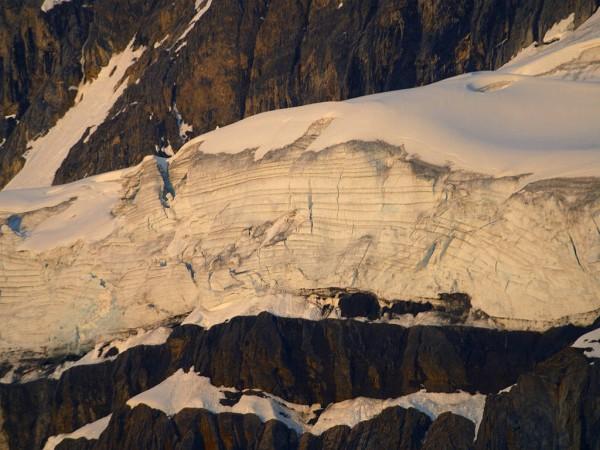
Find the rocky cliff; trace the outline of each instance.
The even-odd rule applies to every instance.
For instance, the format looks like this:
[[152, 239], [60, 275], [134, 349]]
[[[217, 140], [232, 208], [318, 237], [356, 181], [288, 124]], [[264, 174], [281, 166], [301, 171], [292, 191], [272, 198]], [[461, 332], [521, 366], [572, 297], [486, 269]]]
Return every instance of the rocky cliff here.
[[529, 0], [515, 3], [502, 0], [411, 1], [401, 0], [338, 1], [254, 0], [242, 2], [230, 0], [206, 1], [74, 0], [41, 9], [39, 0], [7, 0], [0, 7], [0, 100], [3, 112], [0, 116], [1, 167], [0, 185], [6, 185], [24, 164], [23, 155], [36, 139], [47, 132], [78, 99], [76, 93], [133, 40], [136, 47], [145, 48], [142, 56], [126, 75], [124, 93], [107, 108], [106, 118], [86, 128], [67, 143], [63, 140], [65, 155], [57, 162], [55, 184], [139, 163], [144, 155], [176, 151], [188, 138], [262, 111], [327, 100], [334, 100], [425, 84], [467, 71], [497, 68], [533, 41], [540, 41], [551, 26], [572, 13], [577, 26], [594, 12], [597, 0]]
[[[590, 329], [568, 326], [544, 332], [506, 332], [467, 327], [404, 327], [344, 320], [311, 321], [280, 318], [264, 313], [254, 317], [241, 317], [206, 330], [193, 325], [176, 326], [164, 344], [134, 347], [103, 363], [68, 368], [58, 380], [44, 379], [24, 384], [0, 385], [0, 406], [3, 422], [2, 442], [12, 449], [41, 448], [50, 436], [71, 432], [112, 414], [103, 425], [99, 441], [66, 436], [56, 448], [241, 448], [370, 448], [371, 444], [392, 448], [541, 448], [593, 448], [600, 436], [598, 426], [598, 366], [589, 362], [578, 349], [562, 349]], [[450, 399], [457, 391], [489, 394], [484, 409], [474, 414], [482, 423], [474, 445], [475, 433], [467, 402], [454, 411], [470, 417], [471, 421], [448, 413], [451, 403], [436, 405], [436, 399], [417, 407], [430, 414], [386, 404], [353, 426], [336, 426], [335, 404], [359, 398], [382, 399], [401, 398], [424, 388], [429, 393], [445, 393]], [[164, 398], [158, 389], [184, 369], [208, 377], [211, 383], [196, 391], [187, 376], [180, 376]], [[217, 405], [205, 402], [202, 409], [189, 402], [214, 386], [231, 386]], [[252, 403], [254, 397], [286, 407], [270, 421], [261, 418], [265, 410]], [[304, 405], [315, 405], [304, 413], [306, 425], [285, 422]], [[161, 398], [177, 406], [160, 413]], [[227, 412], [219, 410], [244, 404], [253, 406]], [[144, 391], [149, 395], [132, 404], [132, 399]], [[546, 445], [566, 433], [560, 444]], [[329, 425], [320, 425], [328, 417]]]

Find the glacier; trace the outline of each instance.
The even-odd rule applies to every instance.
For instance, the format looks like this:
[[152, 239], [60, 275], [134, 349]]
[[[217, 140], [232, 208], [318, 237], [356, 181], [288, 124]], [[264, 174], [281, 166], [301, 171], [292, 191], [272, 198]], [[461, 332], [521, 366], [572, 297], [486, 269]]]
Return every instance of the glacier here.
[[[500, 71], [468, 74], [423, 87], [260, 114], [192, 139], [172, 158], [148, 157], [136, 167], [85, 179], [69, 185], [20, 189], [14, 183], [0, 193], [0, 316], [0, 351], [8, 359], [89, 351], [98, 341], [125, 335], [132, 329], [157, 327], [174, 316], [191, 314], [189, 322], [212, 321], [207, 312], [268, 310], [319, 318], [315, 308], [301, 309], [309, 291], [332, 287], [371, 291], [388, 302], [397, 299], [427, 301], [444, 292], [464, 292], [492, 326], [514, 329], [544, 329], [564, 323], [589, 324], [600, 312], [600, 186], [600, 86], [587, 71], [585, 81], [577, 81], [578, 64], [567, 64], [597, 46], [598, 13], [578, 30], [563, 32], [558, 41], [520, 56]], [[12, 230], [7, 221], [16, 215], [22, 220], [19, 234]], [[554, 60], [562, 75], [546, 68]], [[552, 47], [563, 57], [548, 60]], [[543, 71], [533, 70], [543, 57]]]

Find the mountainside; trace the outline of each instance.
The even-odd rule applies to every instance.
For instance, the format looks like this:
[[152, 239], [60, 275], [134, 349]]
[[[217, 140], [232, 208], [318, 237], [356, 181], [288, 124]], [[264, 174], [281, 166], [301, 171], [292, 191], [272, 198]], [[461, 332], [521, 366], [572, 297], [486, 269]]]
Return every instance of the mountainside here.
[[[18, 114], [1, 122], [7, 139], [0, 151], [5, 184], [0, 201], [0, 449], [427, 449], [600, 449], [600, 126], [600, 12], [592, 1], [339, 2], [109, 1], [48, 0], [0, 4], [0, 33], [15, 33], [2, 58], [5, 111]], [[340, 99], [273, 111], [263, 111], [305, 103]], [[22, 52], [16, 42], [27, 28]], [[27, 148], [26, 161], [16, 157]]]
[[[6, 185], [40, 146], [53, 148], [50, 178], [29, 180], [29, 187], [65, 182], [139, 163], [145, 155], [176, 151], [191, 137], [263, 111], [321, 101], [335, 100], [429, 83], [467, 71], [499, 68], [522, 48], [543, 38], [552, 25], [573, 13], [574, 26], [583, 23], [598, 6], [597, 0], [529, 0], [511, 3], [505, 0], [409, 1], [404, 0], [334, 1], [267, 1], [157, 0], [74, 0], [58, 2], [7, 0], [0, 7], [0, 96], [3, 112], [0, 122], [1, 161], [0, 186]], [[120, 59], [116, 74], [104, 68], [128, 47], [137, 50], [137, 60]], [[88, 105], [87, 96], [95, 96], [104, 91], [101, 107]], [[61, 139], [42, 138], [52, 128], [58, 128]], [[115, 96], [108, 92], [120, 86]]]
[[[54, 155], [50, 147], [40, 146], [22, 171], [0, 195], [0, 208], [5, 218], [1, 242], [4, 307], [0, 313], [7, 326], [0, 333], [3, 352], [52, 354], [78, 350], [124, 330], [158, 324], [199, 307], [198, 318], [227, 304], [238, 314], [285, 303], [291, 314], [310, 318], [314, 294], [335, 307], [337, 292], [319, 292], [334, 287], [375, 292], [383, 303], [400, 299], [427, 302], [444, 293], [467, 293], [473, 316], [467, 321], [516, 329], [543, 329], [568, 322], [588, 325], [600, 310], [599, 217], [600, 129], [595, 126], [600, 107], [600, 72], [575, 63], [600, 45], [600, 17], [598, 13], [584, 25], [546, 48], [528, 49], [505, 69], [460, 76], [425, 87], [370, 96], [337, 103], [324, 103], [260, 114], [193, 139], [172, 158], [146, 157], [140, 165], [62, 186], [24, 189], [33, 180], [47, 178]], [[45, 138], [63, 142], [64, 134], [51, 131]], [[547, 75], [547, 66], [564, 68], [565, 73]], [[131, 62], [135, 49], [116, 57]], [[524, 76], [518, 72], [540, 70], [543, 76]], [[576, 81], [584, 72], [590, 81]]]

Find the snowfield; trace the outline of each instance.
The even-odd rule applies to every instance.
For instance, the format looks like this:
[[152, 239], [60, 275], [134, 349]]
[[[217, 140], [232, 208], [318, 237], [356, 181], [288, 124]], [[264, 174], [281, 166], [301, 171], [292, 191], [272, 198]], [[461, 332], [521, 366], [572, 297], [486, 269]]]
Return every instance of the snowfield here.
[[[188, 321], [205, 325], [228, 317], [228, 311], [269, 311], [312, 318], [313, 308], [303, 309], [300, 294], [308, 290], [336, 286], [373, 291], [385, 299], [427, 300], [442, 292], [464, 292], [472, 296], [472, 303], [498, 327], [542, 329], [565, 322], [590, 323], [600, 310], [600, 84], [594, 80], [600, 12], [578, 30], [569, 31], [568, 21], [553, 31], [554, 43], [527, 50], [500, 71], [469, 74], [424, 87], [261, 114], [193, 139], [171, 159], [148, 157], [137, 167], [58, 187], [16, 188], [50, 183], [56, 166], [44, 163], [48, 171], [37, 168], [31, 182], [23, 178], [45, 152], [36, 143], [24, 169], [0, 195], [0, 308], [0, 351], [9, 360], [29, 351], [43, 355], [88, 350], [99, 341], [194, 310]], [[69, 122], [68, 113], [43, 139], [51, 142]], [[118, 64], [119, 70], [133, 60], [132, 51]], [[80, 128], [68, 126], [70, 137], [84, 132]], [[210, 2], [198, 3], [199, 14]]]

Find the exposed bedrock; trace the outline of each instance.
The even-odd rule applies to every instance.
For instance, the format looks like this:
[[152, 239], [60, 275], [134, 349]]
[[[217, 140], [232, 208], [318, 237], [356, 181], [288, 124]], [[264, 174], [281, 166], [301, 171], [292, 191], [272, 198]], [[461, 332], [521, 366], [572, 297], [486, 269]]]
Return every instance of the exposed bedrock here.
[[441, 0], [329, 1], [285, 0], [215, 1], [186, 35], [196, 11], [192, 0], [106, 0], [62, 2], [45, 13], [40, 8], [41, 0], [7, 0], [0, 7], [0, 141], [6, 140], [0, 153], [0, 187], [21, 169], [27, 143], [52, 126], [74, 102], [76, 88], [82, 79], [92, 79], [114, 54], [124, 49], [132, 38], [147, 49], [131, 72], [130, 85], [100, 128], [76, 144], [56, 174], [56, 184], [138, 163], [143, 156], [171, 146], [176, 151], [189, 136], [181, 126], [183, 122], [193, 127], [191, 134], [196, 135], [262, 111], [320, 101], [344, 99], [360, 95], [425, 84], [466, 71], [497, 68], [534, 40], [540, 40], [552, 25], [574, 12], [576, 26], [590, 16], [598, 4], [598, 0], [529, 0], [511, 3], [504, 0]]
[[364, 323], [351, 320], [311, 321], [281, 318], [265, 313], [258, 316], [237, 318], [206, 330], [193, 325], [176, 327], [165, 345], [135, 347], [118, 356], [115, 360], [93, 365], [72, 367], [59, 380], [43, 379], [23, 384], [0, 385], [0, 410], [3, 421], [2, 433], [12, 449], [39, 448], [49, 436], [72, 431], [90, 422], [97, 420], [122, 407], [129, 398], [156, 385], [180, 368], [193, 368], [216, 386], [259, 389], [293, 402], [304, 404], [319, 403], [323, 405], [360, 396], [376, 398], [393, 398], [425, 388], [429, 391], [453, 392], [459, 389], [470, 392], [493, 393], [516, 382], [518, 377], [575, 340], [585, 330], [570, 326], [554, 329], [544, 333], [528, 332], [510, 332], [468, 327], [422, 327], [404, 328], [396, 325]]
[[600, 449], [600, 360], [596, 359], [591, 361], [570, 347], [537, 365], [534, 371], [520, 376], [516, 385], [508, 392], [488, 396], [482, 423], [479, 430], [476, 449], [481, 450], [529, 449], [534, 450], [557, 449]]

